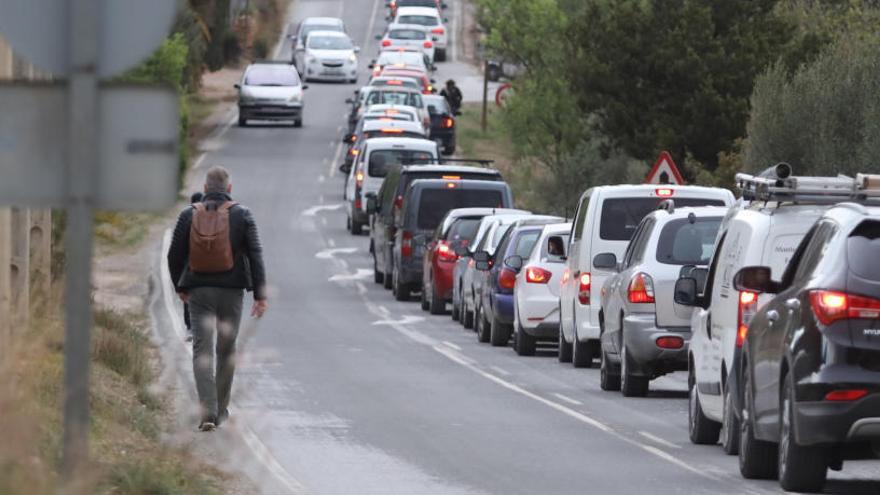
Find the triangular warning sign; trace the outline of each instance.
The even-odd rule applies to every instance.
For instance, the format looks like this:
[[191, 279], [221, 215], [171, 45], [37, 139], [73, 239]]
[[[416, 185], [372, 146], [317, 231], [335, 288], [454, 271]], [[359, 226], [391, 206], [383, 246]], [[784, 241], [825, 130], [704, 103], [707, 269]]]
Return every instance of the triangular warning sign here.
[[645, 184], [672, 184], [683, 185], [685, 182], [671, 156], [667, 151], [662, 151], [650, 171], [645, 180]]

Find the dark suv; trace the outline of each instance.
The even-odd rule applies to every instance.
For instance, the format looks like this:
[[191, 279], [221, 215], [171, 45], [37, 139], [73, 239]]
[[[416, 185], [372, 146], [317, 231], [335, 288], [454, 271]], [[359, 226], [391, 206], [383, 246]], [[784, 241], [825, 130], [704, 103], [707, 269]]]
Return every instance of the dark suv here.
[[749, 325], [743, 348], [740, 376], [743, 391], [740, 442], [740, 471], [746, 478], [771, 478], [777, 475], [783, 488], [794, 491], [817, 491], [824, 485], [828, 468], [839, 470], [844, 459], [873, 456], [880, 452], [880, 262], [880, 208], [846, 203], [829, 210], [814, 224], [793, 255], [780, 282], [771, 280], [769, 267], [745, 267], [737, 273], [733, 283], [738, 290], [775, 294], [774, 298], [757, 312]]
[[408, 300], [412, 291], [421, 289], [423, 277], [423, 260], [428, 241], [446, 214], [452, 209], [476, 207], [509, 208], [513, 203], [511, 190], [505, 182], [455, 179], [420, 179], [412, 183], [405, 194], [399, 217], [392, 257], [392, 289], [396, 299], [400, 301]]
[[483, 180], [494, 181], [503, 181], [501, 174], [497, 170], [472, 166], [438, 164], [436, 165], [413, 165], [395, 166], [388, 171], [377, 196], [367, 195], [367, 209], [371, 215], [370, 250], [374, 260], [374, 279], [376, 283], [383, 283], [386, 289], [392, 289], [391, 268], [392, 252], [399, 220], [399, 214], [407, 188], [417, 179]]

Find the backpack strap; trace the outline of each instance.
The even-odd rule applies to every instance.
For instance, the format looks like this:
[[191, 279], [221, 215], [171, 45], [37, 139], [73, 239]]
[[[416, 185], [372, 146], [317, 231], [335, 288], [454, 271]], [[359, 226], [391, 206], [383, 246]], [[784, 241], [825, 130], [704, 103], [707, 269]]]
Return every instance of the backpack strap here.
[[239, 204], [238, 202], [232, 201], [228, 201], [224, 203], [219, 207], [218, 206], [218, 210], [223, 210], [227, 211], [230, 210], [235, 206]]

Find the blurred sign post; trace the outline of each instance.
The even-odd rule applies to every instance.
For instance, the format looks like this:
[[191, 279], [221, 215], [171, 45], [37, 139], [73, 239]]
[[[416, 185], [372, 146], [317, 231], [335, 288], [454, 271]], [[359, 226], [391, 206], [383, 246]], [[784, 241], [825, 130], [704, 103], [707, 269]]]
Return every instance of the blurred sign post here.
[[21, 56], [58, 77], [66, 76], [64, 83], [35, 85], [11, 84], [0, 86], [0, 175], [0, 205], [65, 207], [68, 214], [66, 237], [66, 289], [65, 372], [63, 473], [68, 478], [87, 461], [89, 424], [89, 379], [91, 312], [91, 264], [95, 208], [141, 210], [171, 206], [177, 195], [177, 98], [173, 90], [134, 86], [100, 86], [98, 78], [116, 76], [146, 58], [168, 34], [176, 11], [176, 0], [0, 0], [0, 31]]

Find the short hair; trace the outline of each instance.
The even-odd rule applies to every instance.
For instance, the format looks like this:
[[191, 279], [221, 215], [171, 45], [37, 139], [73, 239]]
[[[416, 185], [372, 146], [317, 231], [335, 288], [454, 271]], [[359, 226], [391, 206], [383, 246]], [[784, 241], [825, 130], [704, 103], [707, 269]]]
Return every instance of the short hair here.
[[229, 186], [229, 173], [223, 166], [213, 166], [208, 171], [206, 175], [205, 186], [205, 191], [207, 194], [216, 193], [226, 193]]

